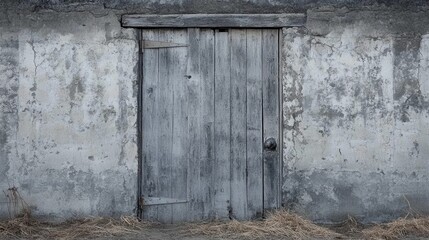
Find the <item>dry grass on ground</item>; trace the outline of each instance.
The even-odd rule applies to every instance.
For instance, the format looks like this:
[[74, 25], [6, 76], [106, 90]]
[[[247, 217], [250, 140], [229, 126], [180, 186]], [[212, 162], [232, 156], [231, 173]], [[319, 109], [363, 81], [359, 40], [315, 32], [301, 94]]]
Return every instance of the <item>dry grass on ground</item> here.
[[[395, 221], [366, 228], [351, 217], [338, 227], [331, 229], [317, 225], [298, 215], [285, 210], [280, 210], [270, 215], [267, 219], [260, 221], [249, 221], [241, 222], [234, 220], [226, 222], [217, 222], [189, 224], [182, 233], [186, 235], [206, 236], [211, 237], [257, 239], [277, 238], [286, 239], [367, 239], [398, 239], [416, 236], [429, 237], [429, 217], [410, 218], [412, 217], [401, 218]], [[152, 224], [139, 222], [135, 217], [124, 217], [117, 219], [96, 217], [70, 221], [57, 224], [36, 221], [24, 212], [21, 216], [5, 221], [0, 221], [0, 239], [8, 238], [43, 239], [62, 239], [66, 240], [73, 239], [109, 237], [115, 236], [119, 237], [143, 232], [150, 228]]]
[[403, 237], [409, 236], [422, 237], [429, 237], [429, 217], [404, 217], [391, 222], [383, 224], [378, 224], [363, 230], [363, 236], [367, 239], [388, 239], [386, 240], [395, 239], [399, 239]]
[[[289, 239], [321, 239], [348, 238], [369, 239], [400, 239], [404, 237], [429, 237], [429, 217], [420, 217], [410, 206], [410, 215], [388, 223], [365, 227], [351, 216], [341, 224], [330, 229], [316, 224], [298, 215], [287, 210], [279, 210], [272, 213], [265, 219], [260, 221], [236, 221], [200, 223], [189, 224], [183, 233], [187, 235], [194, 235], [214, 237], [258, 239], [276, 238]], [[0, 221], [0, 239], [8, 238], [43, 239], [71, 239], [94, 238], [117, 236], [122, 236], [140, 233], [154, 224], [139, 221], [134, 217], [129, 216], [118, 219], [97, 217], [68, 221], [56, 224], [38, 221], [32, 218], [29, 206], [14, 186], [4, 192], [9, 201], [8, 207], [10, 220]]]
[[40, 222], [32, 217], [30, 208], [19, 192], [16, 187], [11, 187], [4, 193], [8, 200], [8, 208], [10, 220], [0, 221], [0, 239], [7, 238], [46, 239], [62, 239], [66, 240], [71, 239], [94, 238], [98, 237], [115, 236], [141, 232], [148, 223], [139, 222], [136, 217], [126, 216], [118, 219], [98, 217], [94, 217], [68, 221], [56, 224], [45, 222]]
[[35, 239], [74, 239], [91, 238], [113, 236], [119, 236], [127, 234], [138, 233], [143, 230], [145, 224], [141, 223], [134, 217], [122, 217], [119, 219], [96, 217], [64, 222], [59, 224], [55, 224], [37, 221], [27, 216], [23, 216], [10, 220], [0, 222], [0, 237]]
[[354, 218], [350, 216], [346, 221], [339, 225], [334, 227], [328, 228], [317, 225], [306, 219], [298, 215], [285, 210], [281, 210], [272, 214], [266, 219], [262, 221], [253, 221], [239, 222], [235, 220], [224, 222], [215, 222], [189, 225], [187, 233], [193, 235], [201, 235], [228, 238], [265, 239], [269, 237], [291, 239], [350, 239], [389, 240], [417, 237], [429, 237], [429, 217], [404, 217], [388, 223], [369, 226], [365, 226], [361, 224]]
[[262, 239], [269, 237], [278, 237], [290, 239], [307, 239], [311, 238], [324, 239], [341, 237], [341, 234], [336, 233], [333, 231], [315, 224], [298, 215], [285, 210], [279, 210], [269, 215], [265, 220], [259, 221], [247, 221], [241, 222], [234, 220], [226, 222], [214, 222], [199, 224], [190, 224], [187, 233], [193, 235], [201, 235], [222, 237], [229, 238], [239, 238]]

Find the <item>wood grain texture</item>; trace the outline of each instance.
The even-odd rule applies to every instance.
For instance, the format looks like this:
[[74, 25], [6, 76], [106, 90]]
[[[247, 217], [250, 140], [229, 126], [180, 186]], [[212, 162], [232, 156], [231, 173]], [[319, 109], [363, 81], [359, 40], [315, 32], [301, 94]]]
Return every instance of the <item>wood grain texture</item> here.
[[122, 26], [125, 27], [153, 28], [178, 27], [187, 28], [191, 27], [230, 28], [276, 28], [287, 27], [304, 26], [306, 21], [306, 14], [293, 13], [289, 14], [193, 14], [171, 15], [144, 15], [140, 14], [122, 15]]
[[[158, 179], [153, 177], [158, 175], [158, 146], [156, 140], [159, 134], [158, 121], [159, 114], [157, 112], [157, 95], [159, 94], [158, 83], [158, 49], [151, 49], [144, 52], [143, 57], [143, 64], [142, 101], [142, 127], [142, 177], [142, 193], [143, 197], [153, 197], [159, 195], [159, 183]], [[143, 219], [158, 219], [158, 211], [157, 206], [143, 206]], [[142, 33], [142, 39], [151, 40], [158, 40], [158, 30], [144, 30]]]
[[203, 191], [201, 183], [201, 164], [206, 164], [202, 160], [200, 150], [202, 146], [202, 126], [201, 122], [202, 106], [201, 102], [202, 98], [201, 86], [202, 82], [200, 74], [200, 29], [196, 28], [192, 28], [187, 31], [189, 42], [187, 65], [186, 75], [185, 76], [187, 85], [186, 94], [188, 98], [187, 104], [188, 114], [188, 143], [189, 162], [188, 166], [189, 170], [188, 175], [188, 199], [190, 199], [188, 208], [187, 217], [190, 220], [198, 220], [203, 218]]
[[153, 41], [151, 40], [143, 40], [142, 42], [142, 46], [144, 49], [161, 48], [171, 48], [182, 47], [186, 47], [190, 46], [188, 44], [172, 42]]
[[228, 32], [221, 32], [217, 30], [215, 32], [215, 87], [215, 111], [214, 141], [214, 146], [215, 151], [214, 162], [216, 167], [214, 172], [215, 180], [214, 210], [216, 213], [216, 218], [224, 219], [229, 217], [230, 197], [230, 147], [231, 128], [230, 124], [231, 120], [230, 97], [230, 89], [231, 85], [230, 78], [230, 53]]
[[[167, 48], [168, 56], [168, 62], [169, 66], [167, 70], [168, 74], [168, 81], [172, 87], [172, 96], [173, 102], [171, 106], [172, 112], [171, 167], [171, 192], [172, 198], [179, 199], [184, 199], [188, 200], [188, 184], [189, 152], [189, 146], [193, 143], [189, 136], [188, 125], [188, 115], [190, 113], [187, 90], [186, 62], [187, 62], [189, 48], [178, 47], [176, 48]], [[172, 223], [181, 222], [187, 220], [187, 203], [185, 204], [172, 204]], [[182, 44], [188, 43], [187, 29], [173, 29], [168, 36], [167, 42], [176, 42]]]
[[215, 114], [215, 87], [214, 89], [215, 77], [215, 38], [214, 31], [210, 29], [202, 29], [200, 33], [200, 54], [201, 98], [201, 114], [199, 117], [202, 128], [200, 132], [201, 139], [200, 146], [200, 155], [201, 159], [200, 172], [200, 180], [202, 195], [203, 218], [209, 218], [211, 219], [215, 217], [214, 206], [215, 184], [216, 180], [214, 174], [217, 166], [214, 164], [215, 152], [214, 124]]
[[246, 86], [247, 82], [246, 75], [247, 68], [246, 47], [246, 29], [240, 30], [236, 29], [230, 30], [231, 60], [231, 205], [233, 217], [237, 219], [247, 219], [247, 197], [246, 174], [247, 165], [246, 158], [246, 138], [247, 134], [246, 123], [247, 118], [246, 111], [246, 101], [247, 95]]
[[264, 210], [269, 210], [279, 207], [280, 185], [280, 157], [279, 150], [282, 146], [279, 146], [279, 89], [279, 78], [278, 74], [279, 70], [278, 47], [279, 34], [278, 30], [264, 29], [262, 32], [263, 36], [262, 49], [262, 72], [263, 94], [263, 130], [264, 134], [263, 139], [274, 138], [277, 142], [277, 149], [273, 151], [265, 149], [263, 153], [264, 171]]
[[189, 28], [187, 29], [171, 29], [143, 30], [143, 39], [161, 42], [176, 42], [187, 47], [145, 49], [143, 70], [142, 125], [142, 153], [143, 157], [142, 180], [142, 192], [152, 205], [144, 207], [144, 218], [169, 223], [207, 219], [248, 219], [262, 216], [264, 209], [271, 209], [278, 206], [279, 193], [279, 151], [268, 151], [263, 149], [263, 138], [279, 137], [278, 60], [278, 29], [238, 29], [220, 30]]
[[[159, 171], [158, 176], [153, 176], [159, 178], [160, 185], [159, 196], [155, 197], [163, 197], [174, 198], [172, 194], [172, 188], [173, 184], [172, 179], [173, 158], [172, 153], [173, 146], [172, 142], [173, 126], [173, 109], [174, 103], [173, 88], [174, 84], [172, 80], [174, 76], [171, 76], [171, 72], [170, 68], [174, 68], [169, 48], [159, 48], [159, 77], [158, 86], [159, 92], [157, 100], [158, 127], [158, 137], [156, 138], [158, 147], [158, 159]], [[158, 205], [158, 220], [165, 223], [172, 223], [172, 205]], [[159, 41], [169, 41], [174, 35], [174, 30], [159, 30]]]
[[261, 47], [262, 41], [262, 30], [252, 30], [248, 29], [247, 32], [247, 192], [248, 212], [249, 216], [258, 217], [262, 216], [263, 210], [263, 198], [262, 194], [263, 184], [263, 178], [262, 174], [263, 170], [262, 161], [262, 106], [262, 51]]

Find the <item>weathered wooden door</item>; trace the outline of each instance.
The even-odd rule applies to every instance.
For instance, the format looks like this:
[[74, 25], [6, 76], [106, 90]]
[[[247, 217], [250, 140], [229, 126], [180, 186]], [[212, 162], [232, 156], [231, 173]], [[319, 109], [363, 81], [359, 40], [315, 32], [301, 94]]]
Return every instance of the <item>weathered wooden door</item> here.
[[190, 28], [186, 29], [147, 29], [142, 31], [143, 46], [142, 121], [142, 181], [141, 185], [143, 218], [167, 222], [190, 221], [209, 218], [223, 219], [225, 218], [248, 219], [262, 216], [265, 210], [279, 207], [280, 164], [279, 129], [279, 94], [278, 53], [279, 35], [277, 29], [209, 29]]

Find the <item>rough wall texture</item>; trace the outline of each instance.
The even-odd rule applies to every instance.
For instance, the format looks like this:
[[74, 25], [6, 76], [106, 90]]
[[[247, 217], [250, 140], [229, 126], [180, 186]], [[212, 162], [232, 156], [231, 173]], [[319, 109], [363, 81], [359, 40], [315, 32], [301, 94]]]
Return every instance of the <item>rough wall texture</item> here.
[[98, 13], [104, 10], [110, 11], [134, 13], [164, 14], [175, 13], [273, 13], [296, 12], [304, 12], [308, 9], [319, 8], [342, 8], [344, 7], [358, 9], [364, 8], [385, 7], [400, 9], [420, 8], [429, 6], [427, 0], [2, 0], [3, 4], [7, 7], [22, 9], [30, 9], [33, 11], [50, 10], [59, 11], [90, 11], [94, 13]]
[[[121, 29], [117, 16], [112, 14], [99, 17], [86, 13], [51, 13], [14, 15], [0, 23], [0, 104], [1, 108], [0, 117], [0, 188], [4, 190], [11, 186], [17, 186], [21, 193], [34, 210], [36, 215], [50, 215], [58, 217], [69, 217], [81, 214], [118, 215], [124, 213], [132, 214], [136, 204], [137, 156], [136, 133], [136, 116], [137, 112], [136, 83], [137, 44], [134, 31]], [[0, 214], [7, 215], [7, 198], [1, 194]]]
[[[284, 206], [294, 209], [317, 221], [340, 221], [349, 214], [367, 221], [387, 220], [402, 214], [408, 207], [405, 197], [415, 209], [425, 212], [428, 208], [429, 191], [426, 187], [429, 183], [428, 165], [429, 151], [429, 20], [426, 1], [380, 0], [310, 0], [306, 1], [290, 0], [221, 0], [167, 0], [163, 1], [107, 0], [82, 1], [78, 0], [38, 1], [5, 0], [0, 2], [0, 186], [3, 191], [11, 186], [17, 186], [37, 215], [68, 217], [81, 214], [104, 215], [131, 214], [136, 206], [137, 154], [136, 125], [137, 103], [136, 81], [137, 45], [135, 32], [130, 29], [121, 29], [119, 20], [122, 13], [262, 13], [304, 12], [312, 8], [341, 9], [337, 11], [309, 11], [307, 27], [284, 29], [282, 47], [285, 63], [283, 67], [284, 119], [284, 169], [283, 200]], [[7, 198], [0, 196], [0, 216], [7, 216]]]
[[285, 63], [283, 67], [285, 152], [284, 157], [284, 202], [287, 207], [293, 208], [319, 221], [340, 221], [349, 215], [357, 216], [365, 221], [377, 221], [390, 219], [403, 214], [408, 210], [408, 200], [413, 208], [427, 214], [429, 207], [428, 174], [429, 146], [429, 21], [427, 12], [397, 12], [361, 11], [357, 12], [339, 11], [334, 13], [309, 11], [306, 28], [284, 29], [283, 51]]

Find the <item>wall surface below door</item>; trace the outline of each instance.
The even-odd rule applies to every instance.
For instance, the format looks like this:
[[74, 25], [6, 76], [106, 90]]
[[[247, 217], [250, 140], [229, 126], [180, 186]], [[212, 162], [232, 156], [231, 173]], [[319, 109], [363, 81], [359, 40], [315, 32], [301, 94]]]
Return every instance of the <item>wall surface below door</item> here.
[[[0, 191], [16, 186], [36, 216], [52, 219], [94, 215], [129, 215], [135, 213], [137, 186], [137, 67], [138, 54], [137, 31], [120, 27], [121, 15], [127, 13], [270, 13], [307, 12], [307, 24], [303, 28], [284, 28], [281, 46], [283, 57], [282, 75], [283, 93], [283, 206], [296, 211], [314, 220], [322, 222], [338, 222], [350, 215], [364, 221], [384, 221], [403, 215], [408, 209], [409, 205], [422, 213], [428, 213], [429, 205], [429, 47], [429, 7], [425, 1], [384, 1], [380, 0], [268, 1], [259, 0], [243, 1], [176, 0], [154, 1], [115, 0], [73, 1], [26, 1], [4, 0], [0, 5]], [[9, 216], [9, 201], [6, 195], [0, 195], [0, 217]]]

